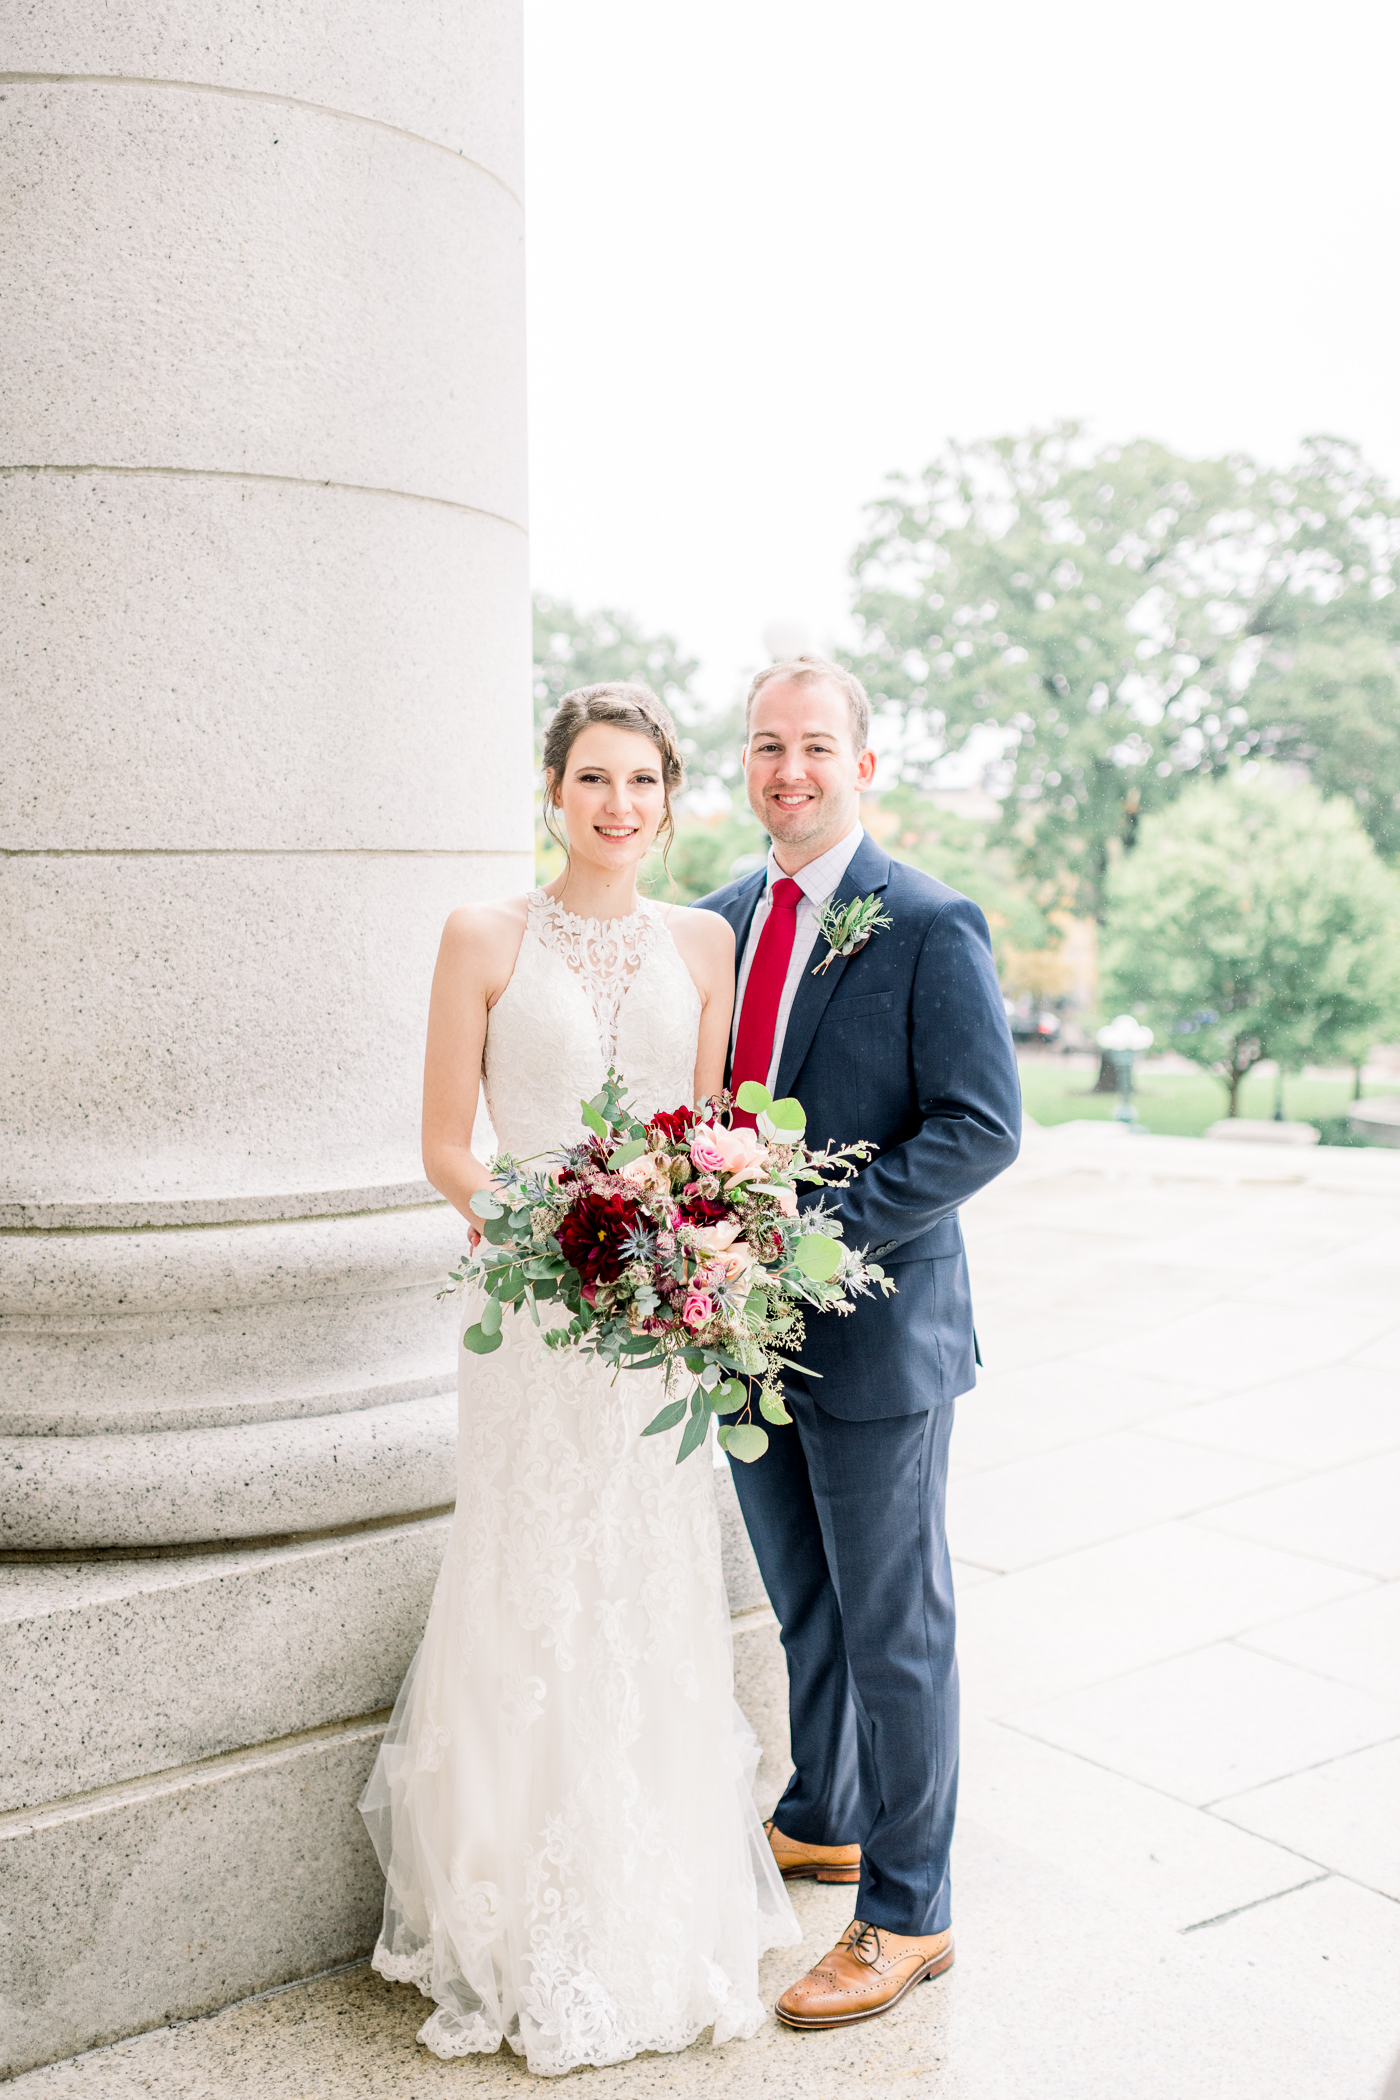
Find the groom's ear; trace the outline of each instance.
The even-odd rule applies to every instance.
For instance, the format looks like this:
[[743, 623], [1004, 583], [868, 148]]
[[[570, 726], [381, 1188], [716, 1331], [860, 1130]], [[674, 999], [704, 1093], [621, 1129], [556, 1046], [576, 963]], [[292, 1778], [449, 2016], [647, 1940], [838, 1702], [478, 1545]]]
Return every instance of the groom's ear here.
[[857, 787], [862, 791], [870, 788], [874, 781], [877, 765], [877, 755], [873, 749], [868, 748], [861, 753], [857, 763]]

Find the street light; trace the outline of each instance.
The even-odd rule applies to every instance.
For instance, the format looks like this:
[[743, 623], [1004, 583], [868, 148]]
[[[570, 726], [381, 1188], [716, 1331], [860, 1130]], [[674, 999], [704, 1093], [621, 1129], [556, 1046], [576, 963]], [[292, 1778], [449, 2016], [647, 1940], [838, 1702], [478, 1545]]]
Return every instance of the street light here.
[[1118, 1103], [1113, 1117], [1131, 1131], [1140, 1127], [1133, 1102], [1133, 1072], [1136, 1053], [1148, 1048], [1154, 1041], [1153, 1031], [1130, 1015], [1120, 1015], [1097, 1031], [1097, 1044], [1110, 1057], [1116, 1069], [1118, 1085]]

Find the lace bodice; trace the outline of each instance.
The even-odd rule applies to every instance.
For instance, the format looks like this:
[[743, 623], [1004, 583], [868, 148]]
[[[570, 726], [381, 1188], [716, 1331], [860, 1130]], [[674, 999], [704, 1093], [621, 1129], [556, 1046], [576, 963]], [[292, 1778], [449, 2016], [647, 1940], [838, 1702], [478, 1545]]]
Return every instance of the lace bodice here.
[[522, 1158], [550, 1150], [580, 1134], [579, 1102], [596, 1094], [610, 1065], [615, 1065], [629, 1087], [629, 1104], [645, 1115], [692, 1099], [701, 999], [665, 925], [665, 909], [646, 900], [628, 917], [602, 921], [580, 918], [537, 888], [528, 899], [526, 930], [512, 977], [489, 1017], [483, 1072], [488, 1108], [501, 1147]]

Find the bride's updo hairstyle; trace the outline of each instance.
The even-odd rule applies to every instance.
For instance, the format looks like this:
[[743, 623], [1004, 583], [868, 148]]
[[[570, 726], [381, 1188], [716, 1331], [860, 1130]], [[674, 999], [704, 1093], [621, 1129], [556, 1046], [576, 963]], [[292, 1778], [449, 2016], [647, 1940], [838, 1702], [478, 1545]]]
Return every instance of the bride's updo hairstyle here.
[[676, 835], [671, 797], [681, 786], [685, 769], [673, 720], [661, 699], [642, 683], [615, 682], [578, 689], [564, 695], [545, 726], [543, 760], [546, 777], [542, 810], [547, 831], [568, 854], [568, 841], [555, 826], [554, 814], [571, 747], [581, 731], [594, 724], [621, 728], [647, 737], [659, 754], [666, 809], [654, 843], [662, 845], [664, 860]]

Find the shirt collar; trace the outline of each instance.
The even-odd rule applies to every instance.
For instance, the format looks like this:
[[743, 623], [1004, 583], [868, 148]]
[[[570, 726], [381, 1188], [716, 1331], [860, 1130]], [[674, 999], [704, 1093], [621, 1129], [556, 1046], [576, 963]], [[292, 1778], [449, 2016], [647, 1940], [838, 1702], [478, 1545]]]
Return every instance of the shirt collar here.
[[[825, 902], [834, 894], [865, 835], [858, 818], [848, 833], [822, 855], [807, 864], [793, 877], [809, 901], [819, 905]], [[767, 865], [766, 898], [770, 903], [774, 882], [784, 878], [784, 872], [778, 864], [770, 845]]]

